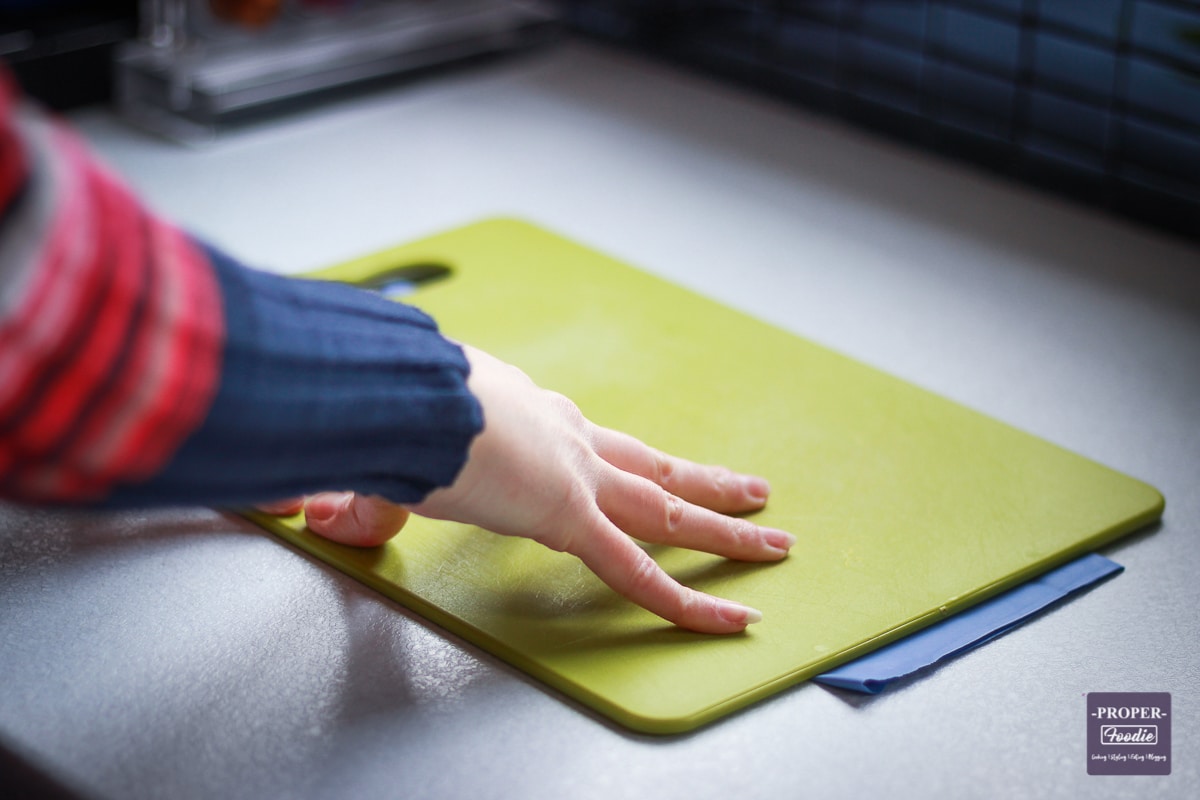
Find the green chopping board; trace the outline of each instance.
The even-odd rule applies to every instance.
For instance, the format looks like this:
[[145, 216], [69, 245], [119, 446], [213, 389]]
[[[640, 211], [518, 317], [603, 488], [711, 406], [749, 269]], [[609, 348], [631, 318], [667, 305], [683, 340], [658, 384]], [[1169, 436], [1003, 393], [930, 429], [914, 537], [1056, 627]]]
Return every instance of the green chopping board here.
[[523, 368], [537, 383], [568, 395], [597, 423], [624, 430], [669, 453], [767, 476], [772, 486], [771, 502], [754, 519], [797, 534], [799, 541], [785, 562], [753, 565], [658, 545], [648, 549], [669, 573], [690, 586], [759, 608], [765, 620], [739, 635], [721, 637], [683, 631], [618, 597], [571, 556], [460, 524], [413, 518], [398, 538], [378, 549], [355, 549], [331, 543], [305, 530], [302, 518], [250, 517], [305, 550], [621, 724], [653, 734], [688, 730], [881, 646], [1137, 529], [1160, 517], [1164, 501], [1155, 488], [736, 311], [523, 222], [502, 219], [483, 222], [323, 271], [314, 277], [361, 283], [398, 265], [434, 263], [450, 267], [450, 277], [424, 285], [407, 300], [433, 314], [448, 336], [472, 343]]

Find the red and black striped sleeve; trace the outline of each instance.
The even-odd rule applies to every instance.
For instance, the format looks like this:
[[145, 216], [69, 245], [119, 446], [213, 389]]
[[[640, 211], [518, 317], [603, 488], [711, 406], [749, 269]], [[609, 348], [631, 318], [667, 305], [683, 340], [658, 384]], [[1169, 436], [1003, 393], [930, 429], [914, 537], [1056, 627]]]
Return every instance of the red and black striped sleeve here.
[[0, 72], [0, 495], [27, 502], [90, 502], [106, 497], [118, 483], [144, 481], [162, 468], [205, 417], [219, 385], [223, 343], [223, 316], [218, 284], [202, 250], [178, 230], [146, 212], [131, 193], [87, 152], [77, 138], [62, 126], [22, 104], [10, 79]]
[[0, 68], [0, 498], [25, 503], [83, 504], [110, 507], [195, 504], [240, 505], [324, 490], [346, 489], [384, 496], [396, 502], [415, 502], [456, 477], [483, 422], [481, 408], [466, 387], [469, 365], [459, 346], [441, 337], [434, 322], [422, 312], [355, 288], [288, 278], [253, 270], [147, 212], [119, 180], [90, 156], [75, 135], [21, 102]]

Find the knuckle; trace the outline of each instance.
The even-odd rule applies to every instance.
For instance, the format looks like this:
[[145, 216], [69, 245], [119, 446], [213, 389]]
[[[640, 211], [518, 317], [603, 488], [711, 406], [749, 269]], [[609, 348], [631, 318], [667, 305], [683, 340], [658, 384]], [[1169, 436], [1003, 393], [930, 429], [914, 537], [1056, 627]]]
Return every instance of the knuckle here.
[[570, 421], [580, 423], [584, 421], [584, 416], [576, 404], [569, 398], [559, 392], [547, 391], [547, 395], [550, 403], [557, 411]]
[[744, 519], [736, 518], [728, 518], [732, 521], [731, 529], [736, 539], [741, 542], [750, 542], [757, 543], [761, 541], [762, 535], [761, 528], [754, 523]]
[[659, 451], [654, 451], [653, 455], [654, 461], [654, 466], [655, 482], [660, 486], [666, 488], [673, 482], [675, 470], [673, 462], [667, 455]]
[[679, 529], [683, 521], [685, 512], [685, 507], [683, 501], [679, 498], [663, 490], [661, 490], [665, 508], [665, 531], [669, 534], [675, 534]]
[[706, 601], [702, 594], [679, 585], [677, 593], [677, 613], [680, 620], [685, 619], [695, 616], [702, 608]]
[[628, 582], [631, 591], [638, 596], [643, 596], [650, 593], [656, 586], [659, 580], [660, 573], [656, 563], [643, 552], [630, 571]]
[[736, 486], [735, 474], [729, 469], [725, 467], [713, 467], [710, 473], [713, 489], [718, 495], [723, 496], [730, 494], [735, 490]]

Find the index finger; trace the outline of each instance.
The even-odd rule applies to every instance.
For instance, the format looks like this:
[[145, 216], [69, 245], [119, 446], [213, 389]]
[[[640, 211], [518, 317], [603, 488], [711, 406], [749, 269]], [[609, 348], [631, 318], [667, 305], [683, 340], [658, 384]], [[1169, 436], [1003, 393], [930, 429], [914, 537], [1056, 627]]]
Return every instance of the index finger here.
[[575, 555], [606, 584], [626, 598], [678, 626], [703, 633], [735, 633], [762, 619], [761, 612], [738, 603], [718, 598], [681, 585], [672, 578], [638, 545], [605, 517], [597, 514], [591, 530], [571, 539], [567, 551]]
[[765, 505], [770, 490], [766, 480], [760, 477], [736, 473], [723, 466], [702, 465], [658, 451], [630, 435], [606, 428], [596, 428], [593, 445], [598, 455], [613, 466], [652, 481], [673, 494], [691, 503], [722, 513], [735, 513], [756, 510]]

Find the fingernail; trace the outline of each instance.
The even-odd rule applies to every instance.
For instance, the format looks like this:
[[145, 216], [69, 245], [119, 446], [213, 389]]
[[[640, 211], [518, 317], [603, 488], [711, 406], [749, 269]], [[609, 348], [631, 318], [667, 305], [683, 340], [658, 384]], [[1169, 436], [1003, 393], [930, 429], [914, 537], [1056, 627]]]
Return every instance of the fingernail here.
[[744, 490], [749, 498], [756, 501], [765, 501], [769, 493], [769, 484], [765, 479], [758, 477], [748, 476], [743, 479]]
[[321, 493], [311, 497], [305, 507], [306, 521], [326, 522], [333, 518], [339, 496], [335, 493]]
[[765, 543], [771, 547], [786, 552], [795, 544], [797, 540], [795, 536], [787, 532], [780, 530], [767, 528], [763, 528], [762, 538]]
[[722, 618], [733, 624], [748, 625], [760, 622], [763, 617], [762, 613], [756, 609], [735, 602], [723, 600], [719, 602], [718, 609]]

